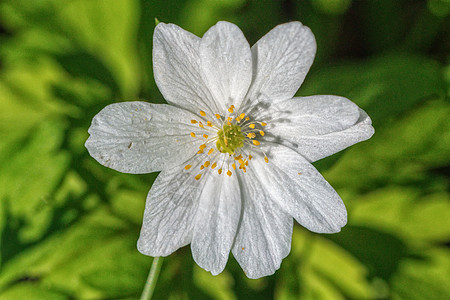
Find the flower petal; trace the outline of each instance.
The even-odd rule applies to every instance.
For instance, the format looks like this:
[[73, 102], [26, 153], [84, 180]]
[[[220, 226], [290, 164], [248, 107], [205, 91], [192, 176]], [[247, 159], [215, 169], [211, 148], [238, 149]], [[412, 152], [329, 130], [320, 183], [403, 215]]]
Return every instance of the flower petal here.
[[261, 186], [280, 207], [296, 219], [301, 225], [314, 232], [323, 233], [332, 233], [339, 232], [341, 227], [345, 225], [347, 221], [347, 215], [345, 207], [340, 197], [336, 192], [313, 166], [304, 158], [293, 150], [281, 145], [267, 143], [263, 149], [269, 158], [269, 163], [265, 163], [262, 158], [252, 160], [252, 166], [256, 175], [258, 174]]
[[290, 251], [293, 226], [293, 218], [285, 212], [272, 200], [270, 195], [262, 188], [262, 184], [255, 171], [250, 166], [246, 173], [240, 177], [241, 190], [243, 199], [242, 217], [232, 252], [234, 256], [241, 266], [248, 277], [254, 279], [273, 274], [280, 266], [282, 259], [286, 257]]
[[199, 51], [200, 43], [200, 38], [192, 34], [173, 24], [169, 24], [159, 23], [155, 28], [153, 40], [153, 67], [155, 80], [159, 89], [167, 102], [193, 112], [200, 110], [204, 110], [210, 114], [216, 113], [219, 111], [213, 97], [207, 87], [201, 76]]
[[292, 98], [304, 80], [309, 69], [313, 62], [316, 50], [316, 44], [314, 36], [308, 27], [304, 26], [299, 22], [291, 22], [277, 26], [264, 36], [252, 47], [253, 67], [253, 81], [246, 99], [253, 104], [261, 100], [268, 100], [272, 101], [283, 100]]
[[238, 108], [247, 92], [251, 82], [252, 76], [252, 59], [250, 47], [241, 30], [235, 25], [231, 23], [221, 21], [207, 31], [203, 37], [200, 44], [200, 49], [201, 65], [203, 73], [203, 79], [207, 84], [214, 97], [221, 108], [223, 112], [232, 104]]
[[204, 189], [200, 198], [200, 202], [193, 232], [193, 236], [191, 244], [192, 254], [194, 259], [199, 266], [215, 275], [222, 272], [227, 262], [229, 253], [233, 243], [240, 217], [241, 204], [239, 186], [236, 176], [220, 176], [214, 172], [206, 175]]
[[190, 120], [197, 117], [191, 113], [182, 109], [163, 104], [159, 105], [136, 101], [112, 104], [106, 107], [95, 116], [89, 129], [90, 136], [85, 145], [91, 156], [104, 165], [121, 172], [138, 174], [159, 171], [182, 163], [194, 155], [201, 143], [201, 139], [195, 139], [190, 136], [190, 132], [194, 130], [202, 134], [204, 130], [189, 124]]
[[326, 95], [296, 98], [273, 104], [262, 118], [273, 118], [269, 121], [270, 125], [267, 129], [267, 140], [282, 144], [298, 152], [311, 162], [315, 161], [338, 152], [356, 143], [369, 139], [375, 131], [371, 125], [371, 120], [364, 111], [348, 99], [342, 97]]
[[[201, 193], [205, 184], [205, 180], [195, 180], [195, 175], [191, 172], [184, 170], [179, 167], [176, 167], [169, 170], [162, 171], [157, 178], [148, 194], [144, 214], [143, 223], [138, 244], [138, 250], [145, 255], [154, 256], [165, 256], [169, 255], [178, 249], [190, 243], [192, 238], [192, 231]], [[189, 161], [193, 169], [197, 169], [201, 163], [201, 156], [196, 156]]]

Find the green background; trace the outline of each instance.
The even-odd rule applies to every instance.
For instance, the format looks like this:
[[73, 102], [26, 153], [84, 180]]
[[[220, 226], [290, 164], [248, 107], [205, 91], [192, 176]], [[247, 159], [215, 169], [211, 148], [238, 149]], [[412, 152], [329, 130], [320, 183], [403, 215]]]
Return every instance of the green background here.
[[0, 299], [137, 299], [141, 292], [153, 258], [139, 254], [136, 248], [146, 195], [157, 174], [139, 175], [122, 174], [102, 166], [89, 156], [84, 146], [92, 117], [106, 105], [121, 101], [143, 99], [157, 104], [164, 101], [153, 80], [151, 51], [155, 17], [163, 22], [176, 24], [200, 36], [220, 19], [238, 24], [252, 45], [277, 24], [297, 19], [311, 28], [317, 39], [319, 53], [298, 95], [333, 94], [347, 97], [366, 110], [372, 118], [376, 133], [371, 139], [314, 164], [344, 199], [349, 215], [348, 225], [337, 235], [318, 235], [295, 225], [291, 252], [275, 275], [256, 280], [248, 280], [235, 260], [231, 256], [224, 272], [216, 277], [198, 267], [193, 260], [188, 246], [165, 258], [155, 294], [158, 299], [450, 299], [450, 219], [448, 161], [450, 155], [449, 94], [449, 1], [333, 0], [305, 1], [283, 0], [172, 0], [158, 1], [112, 0], [0, 0]]

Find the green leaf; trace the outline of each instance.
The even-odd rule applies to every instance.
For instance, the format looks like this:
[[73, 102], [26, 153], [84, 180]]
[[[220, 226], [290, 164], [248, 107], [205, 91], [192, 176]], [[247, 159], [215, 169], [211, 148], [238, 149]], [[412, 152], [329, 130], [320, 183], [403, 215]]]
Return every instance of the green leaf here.
[[444, 300], [450, 298], [450, 288], [448, 284], [448, 278], [450, 278], [450, 252], [446, 249], [432, 249], [419, 254], [421, 258], [409, 260], [403, 263], [401, 268], [393, 280], [392, 287], [392, 299], [409, 299], [413, 300], [428, 299]]
[[443, 97], [445, 91], [445, 87], [441, 73], [441, 68], [436, 62], [425, 57], [401, 54], [392, 54], [375, 58], [365, 62], [357, 63], [353, 62], [332, 66], [328, 65], [309, 75], [304, 85], [298, 90], [302, 95], [333, 94], [347, 97], [365, 109], [372, 119], [376, 129], [405, 112], [416, 104], [425, 99], [438, 96]]
[[[300, 298], [311, 299], [344, 299], [348, 298], [355, 299], [365, 299], [372, 298], [375, 292], [367, 278], [368, 274], [366, 267], [347, 251], [331, 241], [319, 235], [313, 234], [295, 226], [293, 237], [292, 252], [288, 258], [283, 264], [295, 264], [298, 278], [300, 278]], [[289, 286], [285, 286], [281, 285], [278, 289], [278, 294], [281, 299], [288, 299], [294, 295], [289, 296]]]
[[450, 112], [450, 106], [444, 101], [429, 101], [409, 114], [393, 123], [391, 127], [378, 130], [375, 126], [375, 134], [370, 140], [354, 146], [346, 151], [339, 161], [333, 167], [325, 173], [325, 177], [337, 188], [341, 187], [350, 188], [367, 189], [382, 184], [397, 182], [424, 181], [433, 179], [428, 172], [432, 169], [446, 163], [450, 153], [448, 147], [450, 143], [450, 122], [448, 122], [448, 116]]

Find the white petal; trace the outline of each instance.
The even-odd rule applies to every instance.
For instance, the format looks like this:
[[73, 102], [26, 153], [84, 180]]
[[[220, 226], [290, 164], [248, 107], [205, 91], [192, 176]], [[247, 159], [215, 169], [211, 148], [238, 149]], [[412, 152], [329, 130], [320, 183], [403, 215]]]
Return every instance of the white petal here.
[[265, 189], [272, 199], [285, 211], [295, 218], [301, 225], [314, 232], [323, 233], [330, 233], [339, 232], [341, 227], [345, 225], [347, 221], [347, 215], [345, 207], [340, 197], [336, 192], [313, 166], [300, 155], [294, 151], [281, 145], [273, 144], [262, 147], [269, 159], [269, 163], [265, 163], [261, 158], [252, 160], [251, 166], [259, 177], [261, 184], [260, 188]]
[[293, 224], [293, 220], [291, 216], [286, 213], [272, 200], [270, 195], [262, 188], [262, 184], [259, 180], [255, 172], [250, 165], [246, 173], [240, 177], [241, 188], [243, 200], [243, 209], [242, 218], [233, 248], [232, 253], [243, 269], [246, 275], [250, 278], [258, 278], [273, 274], [280, 266], [282, 259], [286, 257], [290, 252]]
[[200, 38], [192, 34], [173, 24], [169, 24], [159, 23], [155, 28], [153, 40], [153, 64], [155, 80], [161, 92], [168, 103], [193, 111], [203, 110], [211, 114], [219, 111], [217, 106], [213, 98], [201, 76], [199, 51], [200, 43]]
[[342, 150], [356, 143], [369, 139], [375, 131], [371, 125], [371, 120], [364, 111], [360, 109], [348, 99], [342, 97], [327, 95], [317, 96], [295, 98], [280, 102], [272, 105], [265, 115], [260, 118], [269, 120], [270, 126], [267, 127], [267, 140], [282, 144], [296, 151], [306, 158], [311, 162], [313, 162]]
[[313, 62], [316, 50], [316, 44], [314, 36], [308, 27], [304, 26], [299, 22], [291, 22], [285, 24], [279, 25], [273, 29], [259, 40], [252, 48], [253, 66], [253, 81], [246, 99], [253, 103], [262, 100], [268, 100], [272, 101], [283, 100], [292, 98], [304, 80], [309, 69]]
[[214, 97], [221, 107], [223, 111], [233, 104], [238, 108], [247, 92], [251, 82], [252, 76], [252, 64], [250, 47], [242, 32], [236, 25], [223, 21], [218, 23], [207, 31], [203, 37], [200, 44], [200, 49], [201, 65], [203, 73], [203, 77]]
[[121, 172], [132, 173], [147, 173], [162, 170], [182, 163], [194, 155], [202, 141], [190, 137], [190, 131], [204, 133], [197, 127], [191, 124], [189, 120], [198, 117], [187, 111], [167, 105], [160, 105], [137, 101], [112, 104], [106, 107], [95, 116], [89, 129], [90, 136], [85, 145], [91, 156], [104, 165]]
[[201, 196], [198, 212], [196, 219], [191, 246], [193, 258], [199, 266], [210, 272], [214, 275], [221, 273], [225, 267], [235, 236], [240, 217], [241, 203], [241, 196], [238, 183], [236, 176], [221, 176], [214, 172], [205, 175], [205, 187]]
[[[145, 255], [154, 256], [165, 256], [169, 255], [179, 248], [184, 246], [190, 243], [192, 238], [192, 231], [201, 193], [205, 184], [205, 180], [195, 180], [195, 173], [187, 171], [179, 167], [174, 168], [161, 172], [154, 183], [148, 195], [145, 208], [142, 228], [138, 242], [138, 250]], [[196, 156], [189, 161], [193, 169], [197, 169], [202, 162], [200, 156]]]

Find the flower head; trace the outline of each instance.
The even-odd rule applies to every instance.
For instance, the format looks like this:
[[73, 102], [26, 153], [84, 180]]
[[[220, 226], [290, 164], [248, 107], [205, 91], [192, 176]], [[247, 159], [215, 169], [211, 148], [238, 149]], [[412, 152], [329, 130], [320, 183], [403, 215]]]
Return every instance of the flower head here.
[[126, 102], [109, 105], [96, 115], [89, 130], [90, 136], [86, 143], [89, 153], [102, 164], [118, 171], [137, 174], [161, 171], [148, 194], [141, 233], [138, 243], [139, 252], [152, 256], [166, 256], [183, 246], [191, 244], [192, 254], [198, 265], [214, 274], [222, 273], [231, 251], [249, 278], [256, 278], [273, 274], [290, 251], [293, 225], [293, 219], [311, 231], [322, 233], [337, 233], [347, 222], [346, 208], [339, 196], [310, 163], [371, 137], [374, 131], [367, 114], [346, 98], [335, 96], [293, 97], [303, 81], [314, 59], [316, 45], [314, 37], [310, 30], [297, 21], [277, 26], [251, 47], [238, 27], [228, 22], [218, 22], [200, 38], [172, 24], [159, 23], [154, 32], [153, 64], [156, 83], [169, 105], [140, 102]]

